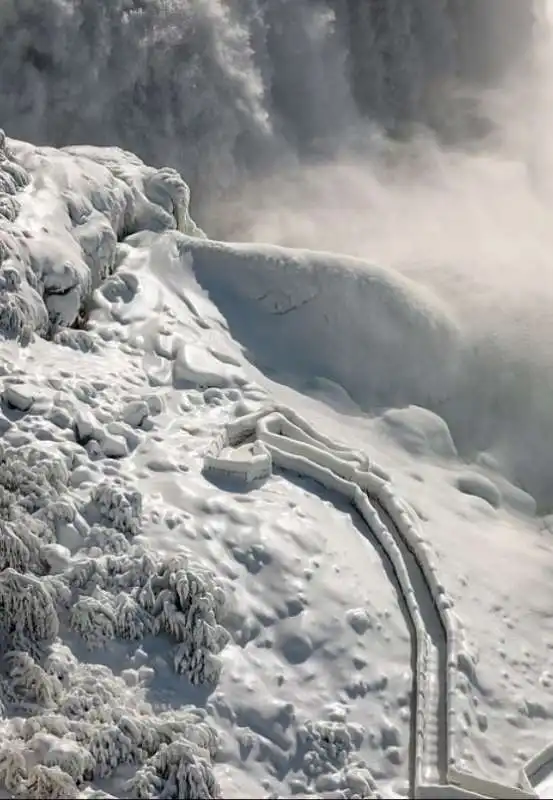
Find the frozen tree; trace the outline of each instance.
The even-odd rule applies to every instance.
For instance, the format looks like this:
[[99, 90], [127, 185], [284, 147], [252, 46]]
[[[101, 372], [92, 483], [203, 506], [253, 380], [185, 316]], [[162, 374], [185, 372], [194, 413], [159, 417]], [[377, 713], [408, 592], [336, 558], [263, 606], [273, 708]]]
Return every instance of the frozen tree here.
[[[216, 680], [219, 666], [217, 656], [229, 637], [222, 625], [226, 597], [211, 573], [185, 558], [165, 559], [132, 540], [139, 529], [140, 497], [117, 487], [113, 492], [104, 487], [93, 496], [100, 501], [105, 525], [84, 523], [78, 504], [68, 499], [61, 478], [65, 476], [65, 466], [32, 449], [0, 450], [0, 554], [7, 566], [0, 572], [0, 626], [5, 645], [4, 670], [0, 678], [0, 702], [6, 713], [4, 738], [0, 752], [0, 784], [16, 797], [77, 798], [85, 782], [108, 776], [121, 765], [135, 764], [137, 795], [164, 789], [168, 796], [219, 797], [211, 765], [218, 749], [218, 737], [201, 710], [189, 708], [155, 714], [144, 698], [138, 676], [128, 684], [103, 665], [80, 663], [64, 640], [68, 625], [94, 648], [116, 638], [139, 640], [149, 633], [169, 635], [177, 641], [176, 666], [196, 682]], [[83, 531], [82, 545], [74, 555], [58, 541], [68, 524]], [[10, 716], [12, 705], [25, 705], [26, 717]], [[9, 475], [12, 468], [21, 469], [21, 486]]]
[[119, 765], [131, 761], [135, 750], [135, 746], [131, 738], [124, 733], [118, 725], [106, 725], [96, 728], [93, 735], [88, 743], [88, 748], [94, 762], [94, 775], [103, 778], [111, 774]]
[[11, 651], [6, 654], [5, 658], [12, 689], [19, 698], [30, 701], [46, 708], [54, 707], [61, 691], [61, 687], [57, 679], [43, 670], [41, 666], [37, 664], [29, 653], [18, 651]]
[[122, 592], [115, 598], [115, 626], [117, 634], [120, 638], [127, 639], [141, 639], [153, 629], [153, 618], [131, 596]]
[[30, 561], [30, 553], [28, 548], [15, 533], [12, 526], [8, 522], [0, 521], [0, 569], [11, 567], [16, 570], [22, 572], [26, 571]]
[[116, 615], [111, 603], [106, 602], [108, 596], [104, 592], [103, 597], [81, 596], [72, 607], [70, 617], [71, 627], [82, 636], [90, 648], [96, 648], [104, 646], [107, 641], [115, 638], [116, 622]]
[[106, 562], [105, 558], [82, 557], [73, 561], [67, 570], [64, 577], [71, 588], [74, 590], [89, 589], [97, 585], [104, 586], [107, 578]]
[[30, 770], [28, 778], [22, 788], [18, 793], [22, 798], [28, 798], [34, 800], [74, 800], [78, 794], [77, 786], [70, 776], [58, 766], [46, 766], [39, 763]]
[[34, 641], [51, 641], [58, 635], [59, 623], [56, 610], [49, 594], [44, 587], [41, 581], [31, 574], [22, 574], [9, 567], [0, 573], [0, 625], [7, 635], [17, 632], [23, 633]]
[[169, 800], [179, 800], [183, 798], [202, 800], [222, 797], [210, 761], [198, 747], [186, 741], [178, 740], [168, 745], [163, 745], [156, 754], [139, 769], [128, 785], [128, 789], [134, 797], [141, 798], [165, 797]]
[[138, 491], [125, 491], [106, 482], [102, 482], [93, 489], [91, 496], [91, 502], [96, 508], [101, 517], [108, 521], [117, 529], [130, 537], [134, 536], [138, 530], [142, 508], [142, 497]]
[[13, 792], [17, 791], [27, 776], [27, 766], [25, 758], [23, 743], [19, 742], [7, 741], [5, 739], [0, 747], [0, 782], [8, 791]]
[[138, 594], [139, 601], [154, 617], [157, 631], [164, 630], [180, 643], [175, 655], [175, 667], [177, 671], [186, 673], [192, 683], [216, 682], [220, 671], [220, 664], [217, 657], [228, 641], [229, 634], [221, 624], [225, 607], [225, 593], [209, 573], [198, 568], [192, 569], [185, 558], [164, 561]]

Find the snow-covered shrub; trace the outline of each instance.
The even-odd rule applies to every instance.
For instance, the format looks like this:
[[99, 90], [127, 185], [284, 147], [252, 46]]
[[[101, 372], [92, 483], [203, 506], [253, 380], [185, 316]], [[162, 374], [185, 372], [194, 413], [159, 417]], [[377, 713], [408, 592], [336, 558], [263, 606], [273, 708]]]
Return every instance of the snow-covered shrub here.
[[76, 516], [76, 509], [67, 499], [59, 500], [59, 499], [45, 505], [35, 513], [35, 518], [45, 522], [49, 528], [54, 530], [56, 539], [66, 526], [71, 525], [75, 522]]
[[[211, 766], [218, 747], [217, 735], [201, 711], [193, 708], [157, 714], [145, 700], [139, 670], [134, 680], [116, 676], [105, 665], [80, 663], [64, 639], [69, 627], [93, 647], [115, 639], [141, 639], [150, 633], [168, 635], [177, 640], [176, 667], [196, 683], [217, 680], [218, 654], [228, 638], [222, 623], [225, 607], [225, 595], [211, 574], [184, 557], [165, 560], [138, 542], [141, 520], [141, 496], [105, 485], [98, 488], [86, 508], [67, 494], [67, 468], [43, 452], [27, 448], [0, 448], [0, 566], [0, 634], [4, 654], [0, 679], [0, 705], [3, 718], [3, 742], [0, 751], [0, 785], [17, 797], [78, 798], [84, 783], [107, 777], [123, 765], [136, 765], [140, 785], [165, 787], [168, 796], [220, 797]], [[70, 525], [81, 535], [82, 546], [73, 553], [58, 541]], [[104, 524], [91, 524], [85, 519], [92, 506]]]
[[5, 657], [11, 688], [15, 695], [25, 701], [32, 702], [45, 708], [54, 707], [55, 703], [61, 692], [61, 685], [56, 677], [47, 673], [32, 657], [28, 652], [12, 651], [7, 653]]
[[90, 648], [104, 647], [107, 642], [115, 637], [116, 617], [113, 608], [105, 593], [102, 598], [87, 596], [81, 596], [71, 608], [70, 619], [71, 627], [80, 634]]
[[218, 655], [229, 640], [229, 634], [222, 625], [225, 609], [225, 593], [212, 575], [199, 567], [192, 567], [185, 557], [165, 560], [138, 593], [139, 602], [154, 616], [157, 631], [163, 630], [179, 641], [174, 660], [175, 669], [186, 674], [193, 684], [217, 682], [221, 667]]
[[39, 544], [39, 554], [40, 560], [39, 571], [55, 575], [67, 569], [71, 558], [71, 554], [68, 548], [55, 542], [48, 542]]
[[65, 686], [77, 665], [76, 659], [68, 646], [58, 641], [51, 645], [49, 652], [44, 661], [44, 668], [47, 673], [56, 676]]
[[43, 586], [55, 607], [60, 611], [65, 611], [71, 606], [71, 592], [62, 575], [48, 574], [40, 579]]
[[130, 537], [137, 533], [142, 512], [142, 495], [136, 491], [126, 491], [107, 482], [102, 482], [92, 490], [90, 503], [96, 507], [97, 512], [103, 520], [111, 523], [114, 527]]
[[31, 514], [42, 508], [65, 491], [69, 478], [66, 466], [61, 459], [52, 459], [51, 455], [33, 447], [13, 448], [0, 445], [0, 485], [5, 492], [0, 505], [4, 510], [2, 515], [6, 518], [11, 519], [10, 506], [20, 506], [26, 511]]
[[4, 521], [0, 521], [0, 569], [4, 569], [10, 567], [18, 571], [23, 572], [28, 568], [30, 560], [30, 553], [29, 549], [17, 534], [10, 523]]
[[128, 552], [130, 547], [128, 540], [125, 535], [121, 532], [112, 528], [107, 528], [101, 525], [93, 525], [90, 529], [84, 541], [84, 549], [89, 550], [92, 548], [96, 548], [105, 554], [121, 555]]
[[355, 727], [339, 721], [322, 720], [314, 722], [309, 721], [299, 729], [298, 736], [301, 749], [304, 749], [303, 766], [306, 774], [313, 776], [343, 768], [347, 764], [351, 754], [360, 747], [359, 734]]
[[167, 745], [163, 745], [155, 755], [147, 761], [145, 765], [138, 770], [126, 787], [135, 798], [151, 798], [162, 797], [168, 800], [179, 800], [186, 798], [193, 800], [208, 800], [222, 797], [213, 770], [210, 759], [205, 752], [189, 741], [178, 740]]
[[91, 557], [83, 557], [73, 562], [69, 567], [64, 576], [70, 588], [75, 592], [86, 588], [89, 592], [96, 586], [103, 586], [107, 578], [106, 559], [101, 557], [97, 558]]
[[206, 713], [204, 709], [189, 708], [183, 716], [177, 717], [170, 712], [164, 712], [158, 716], [157, 734], [161, 743], [168, 744], [178, 738], [190, 741], [209, 754], [210, 758], [214, 758], [218, 750], [219, 742], [216, 732], [206, 721]]
[[27, 766], [25, 758], [25, 752], [22, 740], [16, 741], [4, 738], [0, 746], [0, 785], [4, 786], [10, 792], [17, 792], [27, 777]]
[[0, 632], [3, 638], [4, 648], [29, 652], [34, 657], [56, 638], [59, 628], [58, 608], [67, 602], [67, 588], [63, 580], [48, 574], [51, 570], [48, 559], [43, 557], [43, 548], [55, 545], [57, 521], [75, 513], [69, 504], [60, 502], [60, 495], [65, 491], [68, 475], [63, 461], [52, 459], [51, 455], [32, 447], [12, 448], [0, 446]]
[[112, 554], [81, 557], [67, 571], [65, 576], [70, 589], [81, 592], [71, 608], [70, 624], [92, 647], [100, 646], [113, 637], [140, 639], [148, 633], [167, 633], [179, 643], [174, 656], [175, 670], [185, 674], [194, 683], [216, 683], [220, 670], [219, 654], [229, 640], [228, 632], [222, 625], [225, 612], [225, 593], [210, 572], [190, 562], [185, 556], [157, 562], [151, 553], [140, 546], [134, 546], [119, 555]]
[[[140, 684], [130, 686], [107, 667], [79, 662], [68, 647], [57, 640], [52, 645], [42, 667], [26, 653], [11, 653], [6, 660], [11, 696], [27, 697], [39, 706], [36, 714], [10, 720], [4, 732], [4, 745], [0, 751], [0, 783], [18, 796], [35, 797], [42, 790], [44, 797], [77, 797], [74, 786], [81, 787], [83, 782], [108, 777], [122, 765], [135, 764], [139, 771], [139, 782], [141, 765], [148, 764], [147, 774], [154, 774], [148, 785], [165, 786], [169, 797], [220, 797], [213, 774], [212, 761], [218, 749], [218, 739], [203, 710], [191, 708], [156, 713], [146, 701]], [[30, 767], [35, 763], [42, 767], [37, 773]]]
[[19, 734], [24, 741], [29, 741], [38, 733], [45, 733], [50, 734], [61, 739], [70, 735], [71, 730], [69, 721], [61, 715], [47, 712], [48, 713], [39, 714], [24, 719]]
[[338, 796], [344, 798], [380, 798], [374, 779], [366, 765], [359, 757], [358, 752], [363, 740], [363, 731], [358, 724], [348, 723], [343, 719], [335, 718], [331, 720], [308, 721], [297, 730], [297, 747], [296, 758], [300, 761], [303, 774], [308, 778], [314, 797]]
[[0, 572], [0, 628], [5, 637], [9, 637], [15, 632], [19, 632], [34, 642], [46, 642], [51, 641], [58, 635], [59, 623], [56, 609], [49, 594], [40, 579], [30, 574], [22, 574], [13, 569], [9, 568]]
[[60, 737], [42, 730], [33, 735], [27, 742], [27, 751], [33, 756], [32, 760], [42, 764], [47, 767], [57, 767], [70, 776], [73, 781], [80, 783], [91, 778], [94, 767], [94, 761], [93, 756], [89, 750], [68, 736]]
[[28, 778], [25, 782], [23, 787], [18, 791], [18, 795], [25, 798], [40, 800], [73, 800], [77, 797], [78, 791], [76, 784], [71, 777], [58, 766], [49, 766], [38, 764], [30, 770]]
[[[26, 573], [43, 576], [51, 572], [52, 566], [44, 548], [55, 545], [56, 533], [55, 521], [60, 517], [54, 512], [60, 508], [67, 508], [67, 504], [58, 503], [59, 493], [65, 490], [64, 481], [68, 478], [64, 462], [45, 458], [43, 453], [32, 448], [13, 449], [0, 446], [0, 570], [10, 569], [21, 575]], [[52, 591], [57, 598], [62, 587], [48, 581], [40, 586], [42, 594], [46, 589], [52, 601]], [[22, 623], [20, 619], [11, 632], [22, 631]], [[8, 623], [5, 619], [0, 625], [4, 630]], [[48, 601], [49, 609], [53, 603]]]
[[118, 554], [107, 553], [103, 555], [93, 549], [91, 554], [79, 555], [67, 570], [64, 576], [68, 584], [72, 589], [91, 594], [97, 587], [109, 592], [118, 591], [125, 591], [130, 594], [134, 588], [138, 588], [146, 584], [150, 576], [154, 574], [159, 565], [152, 553], [139, 546], [133, 546], [125, 552]]
[[[211, 765], [218, 748], [217, 734], [208, 722], [204, 710], [189, 708], [156, 713], [144, 700], [142, 687], [129, 687], [105, 666], [79, 663], [65, 645], [55, 644], [45, 664], [45, 673], [50, 679], [54, 677], [59, 691], [53, 694], [49, 713], [38, 713], [25, 719], [15, 718], [8, 723], [0, 753], [0, 782], [19, 796], [26, 796], [27, 774], [31, 764], [59, 769], [79, 787], [84, 782], [109, 777], [119, 766], [134, 764], [138, 769], [149, 761], [149, 768], [156, 772], [156, 780], [169, 788], [173, 779], [181, 787], [197, 785], [207, 787], [204, 794], [170, 794], [166, 796], [191, 797], [219, 797]], [[170, 749], [176, 741], [180, 744], [177, 753]], [[45, 771], [40, 779], [45, 780], [52, 773]], [[62, 786], [70, 786], [64, 777]], [[45, 786], [44, 791], [55, 791]]]

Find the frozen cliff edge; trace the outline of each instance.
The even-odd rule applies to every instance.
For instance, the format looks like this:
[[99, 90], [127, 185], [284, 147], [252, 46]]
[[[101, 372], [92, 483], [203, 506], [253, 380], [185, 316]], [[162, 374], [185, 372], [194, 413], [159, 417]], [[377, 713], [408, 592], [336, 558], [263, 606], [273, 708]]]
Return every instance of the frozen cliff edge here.
[[[3, 138], [1, 151], [0, 244], [0, 335], [26, 342], [33, 333], [54, 339], [66, 328], [82, 328], [92, 306], [94, 291], [115, 272], [124, 252], [124, 243], [141, 244], [132, 234], [174, 234], [180, 256], [228, 320], [233, 334], [261, 366], [269, 364], [285, 373], [300, 373], [334, 379], [364, 405], [412, 403], [435, 406], [450, 395], [461, 365], [462, 345], [457, 326], [436, 298], [413, 283], [380, 266], [343, 256], [267, 246], [210, 242], [189, 217], [189, 188], [175, 170], [147, 168], [136, 156], [116, 148], [74, 147], [59, 149], [37, 147]], [[360, 357], [368, 354], [370, 368], [359, 369]]]
[[2, 133], [0, 145], [0, 330], [2, 335], [25, 342], [34, 331], [52, 338], [60, 328], [75, 326], [86, 309], [93, 291], [115, 270], [117, 263], [117, 244], [130, 234], [140, 230], [160, 231], [177, 229], [192, 235], [202, 235], [188, 215], [189, 191], [181, 177], [173, 170], [148, 168], [132, 154], [117, 149], [78, 147], [59, 149], [36, 147], [17, 141], [7, 141]]

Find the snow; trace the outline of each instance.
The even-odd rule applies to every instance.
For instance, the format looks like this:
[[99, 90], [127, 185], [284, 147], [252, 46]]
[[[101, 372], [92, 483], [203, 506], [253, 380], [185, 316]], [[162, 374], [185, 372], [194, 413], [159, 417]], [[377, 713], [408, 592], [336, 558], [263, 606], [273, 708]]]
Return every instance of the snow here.
[[459, 445], [437, 408], [454, 393], [466, 364], [466, 339], [458, 321], [432, 291], [379, 265], [322, 252], [211, 241], [191, 222], [187, 184], [174, 170], [152, 169], [124, 150], [87, 147], [44, 148], [9, 139], [2, 144], [3, 199], [1, 280], [0, 625], [2, 629], [0, 782], [6, 797], [352, 797], [461, 796], [468, 788], [483, 796], [532, 796], [532, 784], [546, 793], [552, 728], [550, 575], [553, 559], [549, 518], [538, 516], [534, 498], [508, 480], [489, 453], [469, 462], [458, 457]]

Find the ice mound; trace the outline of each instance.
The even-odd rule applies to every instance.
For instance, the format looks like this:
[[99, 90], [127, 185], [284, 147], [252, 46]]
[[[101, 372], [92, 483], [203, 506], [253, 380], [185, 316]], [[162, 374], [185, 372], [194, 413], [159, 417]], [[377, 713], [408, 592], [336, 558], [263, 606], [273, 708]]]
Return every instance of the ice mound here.
[[438, 404], [450, 395], [463, 363], [463, 342], [456, 323], [441, 303], [429, 292], [390, 270], [362, 260], [326, 253], [264, 245], [230, 244], [188, 239], [183, 241], [182, 250], [192, 255], [195, 274], [228, 321], [232, 333], [247, 349], [249, 358], [260, 366], [305, 381], [321, 377], [341, 385], [362, 408], [412, 403], [425, 406]]
[[406, 408], [388, 410], [382, 415], [381, 422], [386, 433], [413, 455], [430, 457], [435, 456], [446, 459], [457, 457], [457, 452], [447, 425], [443, 419], [427, 409], [414, 406], [410, 406]]
[[159, 231], [177, 229], [192, 235], [201, 235], [188, 215], [189, 191], [181, 177], [173, 170], [148, 168], [134, 155], [116, 149], [81, 147], [63, 149], [39, 148], [21, 142], [7, 141], [2, 132], [0, 145], [0, 335], [26, 343], [34, 333], [54, 337], [60, 328], [78, 325], [94, 290], [113, 272], [117, 259], [118, 241], [137, 230]]
[[385, 421], [389, 432], [412, 452], [438, 452], [443, 456], [458, 455], [472, 461], [483, 451], [491, 455], [506, 478], [534, 497], [540, 507], [551, 507], [552, 434], [550, 393], [552, 372], [546, 367], [516, 351], [507, 354], [492, 337], [482, 344], [475, 340], [471, 323], [425, 285], [386, 267], [343, 255], [262, 244], [236, 244], [182, 237], [181, 252], [192, 258], [194, 274], [228, 322], [232, 336], [244, 347], [246, 358], [267, 375], [273, 375], [308, 394], [322, 380], [341, 386], [358, 407], [373, 414], [394, 410]]

